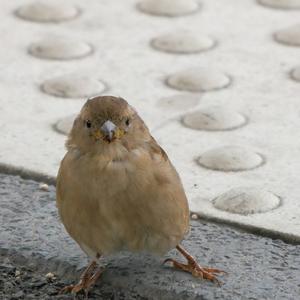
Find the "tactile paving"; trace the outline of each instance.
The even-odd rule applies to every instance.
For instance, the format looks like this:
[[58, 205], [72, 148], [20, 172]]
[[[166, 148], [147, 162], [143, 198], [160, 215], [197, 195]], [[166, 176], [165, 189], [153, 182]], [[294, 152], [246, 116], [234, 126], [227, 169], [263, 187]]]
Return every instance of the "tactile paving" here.
[[199, 35], [199, 33], [195, 33], [186, 31], [176, 32], [173, 32], [161, 35], [155, 38], [151, 41], [151, 45], [156, 49], [162, 51], [179, 54], [189, 54], [202, 52], [210, 49], [216, 45], [216, 41], [212, 38], [208, 36], [203, 35]]
[[[0, 62], [0, 122], [1, 126], [0, 145], [0, 162], [16, 167], [55, 176], [64, 153], [65, 134], [69, 132], [73, 119], [89, 96], [104, 93], [124, 97], [134, 106], [150, 128], [153, 135], [166, 151], [181, 176], [192, 211], [208, 217], [260, 228], [283, 235], [300, 237], [299, 179], [300, 175], [299, 102], [300, 85], [299, 58], [299, 0], [224, 1], [164, 0], [85, 1], [78, 0], [63, 2], [39, 2], [10, 0], [1, 4], [1, 37]], [[52, 43], [49, 36], [62, 37], [64, 41]], [[237, 202], [231, 202], [238, 190]], [[181, 32], [190, 32], [184, 37]]]
[[20, 7], [16, 10], [16, 15], [19, 17], [29, 21], [40, 22], [60, 22], [75, 18], [79, 14], [79, 10], [76, 7], [59, 2], [53, 3], [50, 4], [44, 1], [45, 2], [34, 2], [24, 5]]
[[29, 53], [34, 56], [45, 59], [53, 59], [64, 60], [80, 58], [84, 57], [92, 53], [92, 49], [91, 45], [81, 41], [73, 40], [67, 37], [45, 37], [38, 41], [31, 43], [28, 49]]

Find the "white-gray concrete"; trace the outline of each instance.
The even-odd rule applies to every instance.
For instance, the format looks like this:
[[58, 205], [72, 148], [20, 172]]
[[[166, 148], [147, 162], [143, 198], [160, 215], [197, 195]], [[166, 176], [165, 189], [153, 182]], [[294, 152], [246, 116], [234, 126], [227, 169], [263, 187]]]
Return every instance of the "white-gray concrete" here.
[[[200, 1], [164, 1], [155, 7], [153, 1], [131, 0], [117, 1], [79, 0], [51, 3], [51, 10], [42, 5], [32, 5], [32, 0], [1, 2], [0, 93], [0, 162], [11, 166], [49, 175], [54, 177], [64, 153], [65, 136], [55, 130], [54, 123], [77, 113], [85, 101], [85, 97], [99, 93], [111, 94], [124, 97], [135, 107], [152, 130], [153, 134], [166, 150], [181, 175], [189, 200], [191, 209], [205, 216], [256, 227], [291, 236], [300, 237], [300, 190], [299, 179], [300, 175], [299, 100], [300, 86], [297, 68], [299, 64], [298, 31], [288, 35], [290, 39], [297, 38], [291, 46], [275, 42], [274, 33], [296, 26], [299, 22], [298, 1], [289, 1], [288, 10], [279, 3], [276, 9], [261, 5], [255, 0]], [[261, 213], [246, 215], [216, 209], [212, 200], [233, 188], [244, 186], [265, 189], [281, 199], [281, 205], [277, 208]], [[247, 124], [229, 131], [216, 131], [196, 130], [183, 125], [181, 118], [189, 112], [205, 108], [215, 106], [238, 112], [247, 118]], [[206, 51], [192, 54], [177, 54], [158, 51], [151, 47], [151, 40], [166, 33], [188, 31], [213, 38], [216, 43], [215, 47]], [[28, 53], [28, 47], [53, 35], [90, 45], [94, 53], [73, 59], [63, 53], [55, 55], [59, 60], [37, 58]], [[234, 172], [228, 170], [218, 171], [222, 166], [207, 168], [200, 165], [196, 160], [209, 150], [237, 145], [253, 156], [244, 155], [242, 165], [251, 166]], [[188, 105], [182, 105], [175, 97], [174, 108], [167, 109], [168, 105], [159, 105], [160, 100], [179, 94], [186, 95], [186, 91], [180, 92], [166, 84], [168, 77], [179, 72], [182, 76], [176, 80], [177, 87], [192, 91], [199, 101], [187, 100]], [[193, 78], [180, 72], [191, 69], [216, 70], [221, 73], [195, 73]], [[267, 5], [277, 1], [260, 1]]]

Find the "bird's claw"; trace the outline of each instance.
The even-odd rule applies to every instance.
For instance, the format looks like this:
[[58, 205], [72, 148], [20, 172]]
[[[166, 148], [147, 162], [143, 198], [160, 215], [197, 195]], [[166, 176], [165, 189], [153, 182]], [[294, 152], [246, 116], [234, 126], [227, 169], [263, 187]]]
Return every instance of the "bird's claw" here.
[[221, 287], [222, 283], [216, 276], [218, 274], [227, 274], [227, 272], [214, 268], [208, 268], [202, 267], [198, 264], [195, 262], [190, 262], [189, 260], [187, 264], [180, 263], [173, 259], [169, 258], [168, 258], [164, 260], [162, 264], [166, 263], [171, 262], [175, 268], [191, 273], [194, 277], [209, 280], [217, 284]]
[[74, 295], [76, 295], [81, 291], [83, 290], [86, 296], [86, 300], [88, 297], [88, 293], [92, 285], [94, 285], [102, 273], [103, 272], [103, 268], [99, 268], [95, 271], [96, 267], [96, 263], [92, 262], [83, 273], [79, 282], [75, 285], [70, 285], [63, 288], [59, 291], [59, 294], [70, 293]]

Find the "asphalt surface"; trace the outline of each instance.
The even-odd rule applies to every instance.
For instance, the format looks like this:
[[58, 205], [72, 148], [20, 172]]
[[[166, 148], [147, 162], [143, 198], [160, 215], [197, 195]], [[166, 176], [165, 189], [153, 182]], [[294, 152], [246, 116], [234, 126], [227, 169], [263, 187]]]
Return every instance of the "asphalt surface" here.
[[[99, 282], [90, 294], [89, 299], [228, 299], [285, 299], [298, 300], [300, 293], [300, 245], [292, 245], [279, 240], [259, 236], [223, 225], [199, 220], [192, 220], [190, 233], [183, 244], [198, 260], [202, 265], [216, 267], [227, 271], [228, 275], [220, 277], [224, 285], [220, 287], [210, 282], [197, 279], [184, 272], [176, 271], [170, 267], [160, 265], [164, 258], [153, 257], [145, 254], [136, 255], [123, 252], [117, 256], [105, 258], [102, 263], [106, 268]], [[87, 263], [86, 257], [79, 248], [67, 235], [57, 216], [55, 204], [55, 187], [50, 185], [47, 191], [40, 189], [39, 182], [10, 175], [0, 174], [0, 299], [74, 299], [71, 295], [61, 296], [57, 294], [58, 290], [66, 284], [71, 284], [79, 278], [81, 268]], [[174, 250], [166, 256], [182, 259]], [[46, 279], [46, 273], [54, 273], [56, 278]]]

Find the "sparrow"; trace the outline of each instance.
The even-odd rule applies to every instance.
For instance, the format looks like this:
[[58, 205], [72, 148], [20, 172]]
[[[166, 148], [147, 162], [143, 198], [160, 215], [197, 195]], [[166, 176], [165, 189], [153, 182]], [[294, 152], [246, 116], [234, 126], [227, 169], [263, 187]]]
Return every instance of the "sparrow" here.
[[170, 262], [175, 268], [190, 272], [193, 276], [214, 281], [218, 283], [217, 274], [224, 272], [218, 269], [201, 267], [196, 261], [180, 244], [184, 237], [189, 232], [189, 210], [188, 203], [180, 177], [165, 152], [151, 135], [147, 127], [134, 108], [121, 98], [110, 96], [97, 96], [87, 100], [74, 122], [66, 143], [67, 152], [61, 163], [57, 178], [57, 207], [61, 220], [69, 234], [90, 258], [91, 262], [82, 274], [78, 283], [64, 288], [61, 292], [71, 292], [75, 294], [82, 290], [87, 293], [103, 272], [103, 268], [98, 266], [100, 257], [116, 253], [120, 251], [141, 252], [163, 255], [175, 247], [188, 261], [183, 263], [170, 258], [166, 259], [164, 263]]

